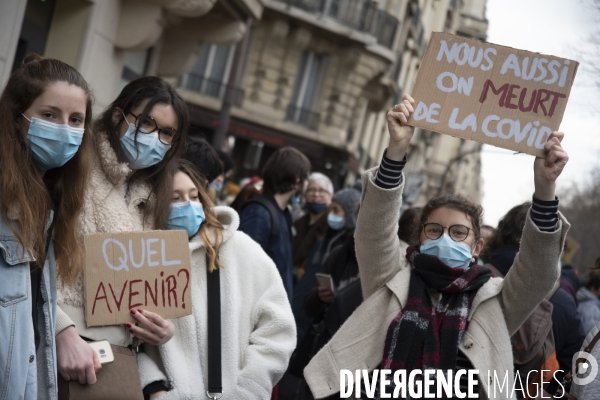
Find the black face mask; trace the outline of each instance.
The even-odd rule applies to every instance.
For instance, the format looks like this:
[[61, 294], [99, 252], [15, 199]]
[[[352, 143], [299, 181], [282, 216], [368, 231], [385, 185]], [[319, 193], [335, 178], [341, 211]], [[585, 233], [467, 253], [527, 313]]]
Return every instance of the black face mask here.
[[314, 214], [319, 214], [326, 210], [328, 206], [326, 206], [328, 205], [323, 203], [307, 202], [304, 207], [307, 212]]

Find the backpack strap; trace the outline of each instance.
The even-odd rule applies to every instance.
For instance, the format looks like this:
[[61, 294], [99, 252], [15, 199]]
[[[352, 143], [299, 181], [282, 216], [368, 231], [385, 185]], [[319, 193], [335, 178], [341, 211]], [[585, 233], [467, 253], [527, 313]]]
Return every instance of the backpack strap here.
[[268, 245], [269, 247], [278, 239], [279, 235], [279, 216], [276, 208], [274, 204], [262, 195], [260, 195], [248, 201], [244, 206], [244, 208], [249, 204], [253, 203], [257, 203], [261, 205], [269, 211], [271, 215], [271, 230]]
[[222, 364], [221, 341], [221, 312], [220, 289], [220, 272], [217, 267], [213, 272], [209, 272], [209, 259], [207, 254], [206, 258], [207, 284], [207, 319], [208, 341], [208, 389], [206, 394], [209, 399], [219, 399], [222, 395], [223, 391], [222, 386]]

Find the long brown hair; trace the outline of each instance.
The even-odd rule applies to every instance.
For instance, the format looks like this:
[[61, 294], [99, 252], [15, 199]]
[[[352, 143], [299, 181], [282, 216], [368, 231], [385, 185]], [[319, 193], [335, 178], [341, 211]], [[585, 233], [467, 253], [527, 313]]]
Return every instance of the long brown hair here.
[[[0, 200], [2, 217], [24, 248], [36, 258], [38, 267], [43, 266], [45, 257], [46, 225], [54, 202], [55, 208], [55, 225], [53, 235], [54, 252], [57, 264], [57, 274], [62, 281], [73, 282], [83, 265], [84, 254], [76, 239], [77, 219], [83, 205], [83, 197], [88, 175], [91, 150], [92, 112], [92, 95], [88, 84], [77, 70], [59, 60], [45, 59], [37, 55], [32, 55], [25, 58], [23, 65], [11, 75], [0, 98]], [[62, 81], [80, 88], [85, 92], [87, 98], [83, 140], [75, 156], [61, 167], [47, 171], [42, 178], [33, 160], [30, 149], [18, 127], [21, 116], [51, 83]], [[16, 216], [17, 226], [11, 222], [12, 216]]]
[[[138, 120], [145, 120], [156, 104], [172, 105], [178, 118], [178, 129], [170, 149], [166, 153], [162, 161], [150, 167], [136, 171], [130, 178], [130, 183], [139, 180], [149, 182], [152, 188], [149, 197], [154, 194], [155, 200], [144, 207], [144, 224], [150, 217], [154, 217], [153, 224], [154, 229], [164, 229], [169, 210], [173, 185], [172, 179], [173, 175], [169, 172], [177, 162], [178, 158], [185, 148], [186, 137], [189, 127], [189, 116], [187, 107], [184, 101], [170, 84], [161, 78], [153, 76], [147, 76], [135, 80], [126, 85], [115, 100], [105, 110], [95, 123], [96, 132], [105, 132], [108, 136], [108, 140], [119, 161], [128, 162], [120, 145], [119, 126], [125, 120], [121, 118], [116, 125], [113, 120], [113, 113], [117, 107], [126, 115], [134, 109], [145, 103], [144, 109]], [[138, 130], [135, 134], [136, 142]]]
[[[195, 166], [190, 162], [183, 159], [179, 159], [177, 168], [174, 172], [183, 172], [190, 178], [198, 190], [198, 194], [205, 214], [206, 221], [202, 224], [198, 233], [201, 237], [206, 247], [209, 260], [208, 270], [211, 272], [217, 268], [222, 268], [223, 266], [217, 256], [223, 241], [223, 226], [217, 219], [213, 203], [208, 196], [205, 188], [202, 184], [202, 177]], [[208, 229], [212, 229], [215, 233], [215, 244], [211, 243]]]

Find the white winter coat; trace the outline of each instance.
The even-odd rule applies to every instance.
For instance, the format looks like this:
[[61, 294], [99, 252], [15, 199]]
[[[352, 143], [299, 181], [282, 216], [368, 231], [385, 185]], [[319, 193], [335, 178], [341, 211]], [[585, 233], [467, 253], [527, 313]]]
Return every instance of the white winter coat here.
[[[296, 343], [296, 331], [294, 319], [281, 278], [274, 264], [258, 244], [245, 234], [238, 231], [239, 215], [229, 207], [216, 207], [217, 217], [224, 227], [224, 242], [220, 250], [219, 257], [224, 267], [220, 270], [221, 290], [222, 358], [223, 399], [270, 399], [273, 386], [277, 383], [287, 368], [288, 362]], [[204, 242], [197, 234], [190, 243], [192, 258], [191, 290], [193, 306], [192, 315], [172, 320], [175, 325], [175, 336], [167, 343], [158, 347], [145, 345], [145, 353], [139, 353], [138, 360], [140, 374], [143, 387], [155, 381], [165, 381], [171, 390], [159, 399], [206, 399], [207, 375], [207, 319], [206, 252]]]

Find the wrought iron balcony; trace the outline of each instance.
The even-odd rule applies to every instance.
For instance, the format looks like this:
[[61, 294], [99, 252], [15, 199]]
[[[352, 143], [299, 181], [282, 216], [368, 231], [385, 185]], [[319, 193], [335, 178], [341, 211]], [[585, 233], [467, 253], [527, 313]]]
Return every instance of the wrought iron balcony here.
[[342, 24], [356, 30], [370, 34], [376, 37], [379, 44], [388, 48], [392, 48], [395, 36], [399, 23], [398, 19], [384, 11], [379, 9], [376, 2], [369, 0], [277, 0], [291, 6], [299, 8], [309, 12], [323, 15], [333, 19]]
[[320, 122], [321, 113], [317, 113], [310, 110], [299, 108], [295, 106], [290, 104], [287, 110], [286, 120], [308, 127], [308, 128], [316, 131]]
[[[227, 89], [228, 85], [220, 81], [209, 79], [203, 76], [191, 73], [189, 73], [183, 78], [181, 86], [188, 90], [196, 92], [204, 95], [222, 100]], [[237, 87], [233, 87], [233, 105], [240, 107], [244, 97], [244, 90]]]

